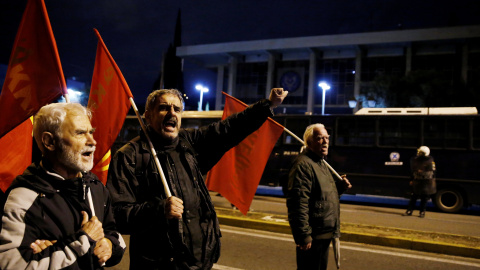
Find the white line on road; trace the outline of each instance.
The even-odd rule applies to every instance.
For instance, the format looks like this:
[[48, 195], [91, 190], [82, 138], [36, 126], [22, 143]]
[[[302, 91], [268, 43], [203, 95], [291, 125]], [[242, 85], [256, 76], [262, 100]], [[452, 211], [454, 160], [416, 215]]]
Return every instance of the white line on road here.
[[393, 256], [409, 258], [416, 259], [433, 261], [438, 262], [448, 263], [460, 265], [476, 267], [480, 268], [480, 264], [478, 263], [474, 263], [459, 261], [451, 259], [432, 258], [427, 256], [410, 254], [404, 253], [387, 251], [379, 250], [371, 250], [363, 248], [356, 247], [350, 246], [345, 247], [345, 245], [340, 248], [342, 248], [350, 250], [354, 250], [363, 252], [367, 252]]
[[[410, 258], [424, 260], [439, 262], [448, 263], [467, 266], [478, 267], [480, 268], [480, 263], [473, 263], [460, 261], [452, 259], [433, 258], [429, 256], [417, 255], [410, 254], [398, 252], [389, 251], [381, 250], [373, 250], [373, 249], [351, 246], [342, 241], [341, 249], [352, 250], [363, 252], [368, 252], [372, 253], [388, 255], [400, 257]], [[276, 235], [269, 233], [270, 235], [251, 232], [244, 231], [240, 231], [222, 228], [221, 231], [230, 233], [250, 236], [255, 237], [277, 240], [282, 241], [293, 242], [293, 239], [290, 237], [286, 237], [279, 235], [281, 234]]]
[[213, 269], [218, 270], [243, 270], [245, 269], [231, 267], [215, 264], [213, 265]]
[[222, 226], [221, 230], [222, 232], [226, 232], [243, 235], [251, 236], [255, 237], [264, 238], [268, 239], [285, 241], [294, 242], [292, 237], [284, 237], [279, 234], [277, 235], [269, 235], [256, 233], [244, 231], [238, 231], [236, 230], [224, 229]]

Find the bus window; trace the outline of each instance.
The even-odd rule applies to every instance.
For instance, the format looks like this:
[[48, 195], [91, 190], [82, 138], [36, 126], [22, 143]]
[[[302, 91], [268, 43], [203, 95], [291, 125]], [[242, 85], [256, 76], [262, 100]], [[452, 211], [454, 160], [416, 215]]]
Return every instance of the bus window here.
[[446, 119], [445, 138], [445, 148], [459, 148], [464, 149], [468, 148], [469, 130], [469, 123], [468, 119], [462, 119], [452, 118], [450, 119]]
[[194, 118], [185, 118], [187, 119], [182, 119], [182, 128], [195, 128], [195, 129], [200, 127], [203, 126], [204, 123], [201, 121], [204, 119]]
[[444, 119], [434, 118], [429, 119], [425, 119], [424, 124], [424, 131], [423, 129], [424, 136], [424, 140], [423, 144], [428, 146], [431, 148], [443, 148], [443, 138], [445, 130], [444, 123]]
[[469, 135], [469, 119], [460, 119], [455, 117], [453, 118], [438, 118], [426, 119], [424, 126], [424, 144], [433, 147], [452, 149], [467, 149], [469, 144], [468, 145]]
[[405, 118], [401, 119], [397, 118], [384, 118], [379, 120], [379, 146], [396, 146], [415, 147], [421, 142], [419, 141], [420, 135], [420, 120], [412, 118]]
[[365, 146], [373, 146], [375, 143], [375, 118], [338, 118], [336, 128], [336, 145]]
[[[303, 140], [303, 135], [305, 131], [306, 127], [310, 125], [310, 118], [306, 117], [297, 117], [293, 118], [285, 118], [285, 124], [284, 126], [297, 136]], [[296, 144], [301, 145], [301, 142], [300, 142], [292, 136], [285, 132], [284, 133], [284, 143], [287, 144]], [[282, 124], [281, 122], [278, 123]]]
[[473, 128], [473, 148], [476, 149], [480, 149], [480, 119], [478, 118], [476, 118], [472, 120]]

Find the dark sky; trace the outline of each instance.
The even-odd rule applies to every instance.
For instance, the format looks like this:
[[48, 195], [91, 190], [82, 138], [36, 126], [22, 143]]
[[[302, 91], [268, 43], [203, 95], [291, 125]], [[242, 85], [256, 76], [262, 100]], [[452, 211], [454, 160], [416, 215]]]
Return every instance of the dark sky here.
[[[173, 40], [175, 23], [178, 10], [182, 11], [182, 45], [189, 45], [236, 41], [346, 33], [407, 29], [480, 24], [480, 1], [476, 0], [439, 1], [429, 0], [370, 0], [366, 1], [340, 0], [172, 0], [163, 1], [140, 0], [45, 0], [53, 31], [55, 36], [64, 73], [67, 78], [74, 76], [79, 80], [90, 83], [95, 57], [97, 41], [92, 28], [97, 28], [130, 87], [138, 104], [143, 103], [159, 73], [163, 53]], [[0, 5], [0, 63], [7, 64], [21, 17], [27, 0], [1, 0]], [[204, 75], [190, 72], [186, 74], [185, 91], [194, 94], [192, 83]], [[192, 96], [198, 99], [198, 95]]]

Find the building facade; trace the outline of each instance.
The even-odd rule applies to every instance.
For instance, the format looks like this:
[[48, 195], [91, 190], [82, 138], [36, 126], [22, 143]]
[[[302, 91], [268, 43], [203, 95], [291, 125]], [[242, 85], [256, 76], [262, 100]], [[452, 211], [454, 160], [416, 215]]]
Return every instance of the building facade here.
[[[215, 70], [217, 77], [215, 92], [216, 97], [214, 109], [221, 110], [223, 106], [222, 90], [249, 104], [261, 98], [267, 97], [272, 87], [282, 87], [290, 91], [289, 97], [283, 102], [280, 113], [320, 114], [324, 110], [326, 114], [351, 113], [363, 107], [458, 106], [479, 106], [473, 104], [480, 96], [480, 25], [454, 27], [389, 31], [303, 37], [184, 46], [177, 47], [177, 56], [206, 69]], [[331, 86], [324, 94], [318, 84], [323, 81]]]

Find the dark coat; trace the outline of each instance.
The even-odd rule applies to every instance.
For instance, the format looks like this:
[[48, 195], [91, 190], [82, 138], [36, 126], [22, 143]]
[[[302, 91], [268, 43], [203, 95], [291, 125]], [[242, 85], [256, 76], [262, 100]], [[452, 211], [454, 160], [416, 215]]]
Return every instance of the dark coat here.
[[[114, 202], [115, 215], [120, 231], [131, 235], [130, 242], [130, 250], [131, 268], [135, 267], [134, 262], [138, 262], [146, 268], [151, 269], [199, 269], [192, 266], [199, 263], [193, 262], [185, 243], [182, 222], [166, 219], [164, 209], [166, 198], [164, 188], [154, 163], [150, 155], [145, 137], [141, 136], [123, 147], [116, 153], [111, 162], [107, 184]], [[166, 146], [166, 142], [159, 141], [154, 131], [149, 132], [156, 148], [173, 147], [188, 175], [192, 184], [196, 188], [200, 201], [201, 218], [207, 226], [202, 226], [202, 233], [205, 240], [203, 246], [193, 246], [193, 252], [200, 250], [204, 255], [204, 260], [200, 264], [201, 269], [210, 269], [218, 259], [220, 250], [220, 231], [217, 217], [207, 189], [204, 182], [203, 176], [219, 161], [223, 154], [243, 140], [247, 136], [260, 127], [271, 114], [270, 101], [264, 100], [249, 107], [243, 112], [234, 115], [226, 119], [198, 129], [181, 129], [177, 140]], [[176, 167], [169, 152], [159, 151], [159, 160], [173, 196], [181, 198], [175, 182], [170, 179], [175, 179]], [[187, 220], [186, 216], [189, 211], [198, 211], [198, 209], [184, 209], [183, 221]], [[147, 159], [138, 157], [137, 151], [143, 156], [147, 155]]]
[[437, 193], [436, 186], [436, 182], [435, 175], [436, 171], [435, 164], [433, 157], [429, 156], [417, 156], [412, 158], [410, 163], [411, 165], [412, 178], [412, 182], [413, 192], [418, 195], [431, 195]]
[[310, 242], [315, 238], [322, 238], [326, 235], [331, 235], [334, 237], [340, 237], [340, 209], [339, 194], [345, 191], [342, 185], [337, 185], [338, 181], [332, 175], [328, 168], [324, 163], [322, 158], [312, 152], [308, 148], [295, 159], [289, 174], [289, 180], [287, 200], [288, 213], [288, 217], [293, 236], [296, 244], [304, 245]]
[[[25, 269], [28, 265], [29, 269], [104, 269], [98, 263], [98, 259], [93, 253], [95, 243], [81, 228], [82, 216], [81, 211], [86, 211], [91, 218], [90, 208], [86, 198], [85, 189], [91, 191], [96, 216], [103, 225], [105, 237], [111, 241], [113, 246], [111, 258], [106, 262], [106, 266], [112, 266], [120, 262], [126, 247], [124, 241], [116, 229], [108, 191], [95, 175], [89, 172], [78, 178], [64, 180], [54, 175], [48, 174], [39, 164], [31, 164], [24, 173], [16, 178], [7, 191], [8, 198], [5, 203], [0, 236], [0, 269]], [[29, 245], [36, 240], [58, 240], [55, 244], [34, 255]]]

